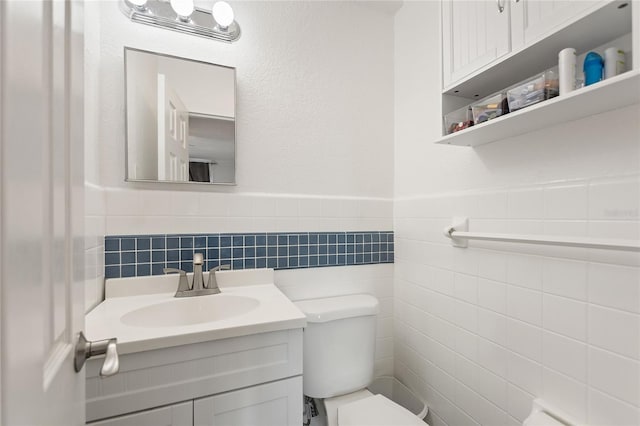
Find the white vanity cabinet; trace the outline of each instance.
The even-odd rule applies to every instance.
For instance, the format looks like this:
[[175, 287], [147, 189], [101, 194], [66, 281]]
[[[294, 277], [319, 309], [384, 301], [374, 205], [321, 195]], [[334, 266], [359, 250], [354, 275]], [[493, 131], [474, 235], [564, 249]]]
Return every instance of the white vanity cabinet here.
[[91, 423], [92, 426], [189, 426], [193, 425], [193, 401], [180, 403], [155, 409], [148, 410], [128, 415], [121, 416]]
[[[442, 8], [443, 86], [445, 90], [468, 78], [472, 78], [475, 73], [486, 68], [508, 55], [512, 55], [534, 44], [577, 19], [612, 1], [608, 0], [562, 0], [550, 1], [528, 0], [480, 0], [476, 1], [442, 0]], [[564, 38], [563, 43], [576, 44], [574, 37]], [[535, 68], [535, 58], [529, 65]], [[562, 44], [555, 48], [561, 50]]]
[[605, 112], [637, 104], [640, 100], [640, 93], [637, 89], [640, 79], [640, 2], [624, 0], [557, 0], [551, 1], [529, 0], [481, 0], [475, 1], [441, 0], [442, 36], [442, 115], [445, 116], [491, 95], [501, 92], [544, 71], [558, 66], [558, 53], [565, 48], [574, 48], [577, 52], [576, 79], [582, 79], [582, 63], [587, 52], [595, 51], [603, 55], [606, 48], [614, 46], [626, 53], [626, 72], [591, 85], [450, 134], [443, 125], [443, 136], [434, 143], [464, 146], [478, 146]]
[[189, 426], [193, 425], [206, 426], [220, 425], [239, 426], [259, 425], [298, 426], [302, 423], [302, 328], [296, 328], [171, 347], [120, 355], [120, 373], [103, 379], [99, 375], [102, 359], [91, 359], [87, 362], [86, 399], [86, 416], [88, 424], [104, 426]]
[[302, 424], [301, 414], [302, 408], [302, 376], [292, 378], [200, 399], [194, 401], [193, 414], [193, 425], [198, 426], [223, 425], [246, 426], [267, 426], [298, 425]]

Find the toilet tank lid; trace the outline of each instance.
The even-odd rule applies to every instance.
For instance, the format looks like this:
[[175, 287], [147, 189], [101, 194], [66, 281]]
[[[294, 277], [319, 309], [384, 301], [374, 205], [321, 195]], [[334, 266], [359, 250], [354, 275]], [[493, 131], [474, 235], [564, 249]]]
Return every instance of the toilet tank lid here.
[[295, 302], [295, 304], [306, 316], [308, 322], [313, 323], [321, 323], [336, 320], [354, 317], [376, 315], [378, 312], [378, 301], [375, 297], [365, 294], [352, 295], [326, 298], [304, 300]]

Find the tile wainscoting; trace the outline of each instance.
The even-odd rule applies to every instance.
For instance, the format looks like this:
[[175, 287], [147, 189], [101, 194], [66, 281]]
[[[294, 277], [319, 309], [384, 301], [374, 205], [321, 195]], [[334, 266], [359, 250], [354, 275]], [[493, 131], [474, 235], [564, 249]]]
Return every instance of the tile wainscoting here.
[[286, 269], [390, 263], [394, 263], [394, 236], [392, 231], [375, 231], [359, 232], [320, 232], [176, 234], [136, 235], [105, 236], [105, 278], [157, 275], [162, 274], [164, 268], [178, 268], [192, 273], [193, 253], [203, 253], [205, 260], [205, 270], [227, 263], [233, 269], [265, 268]]
[[640, 240], [640, 175], [555, 182], [400, 199], [395, 201], [395, 227], [396, 248], [394, 300], [394, 374], [428, 401], [432, 425], [520, 425], [529, 414], [534, 398], [540, 398], [576, 419], [578, 424], [593, 425], [640, 425], [640, 254], [621, 251], [472, 241], [466, 249], [453, 247], [441, 230], [451, 223], [453, 216], [469, 216], [469, 230], [477, 232]]

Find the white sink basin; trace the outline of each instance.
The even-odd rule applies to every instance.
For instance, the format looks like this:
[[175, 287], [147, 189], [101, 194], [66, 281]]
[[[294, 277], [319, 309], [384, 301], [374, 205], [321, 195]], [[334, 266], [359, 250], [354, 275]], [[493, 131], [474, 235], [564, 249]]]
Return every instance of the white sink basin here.
[[182, 298], [174, 298], [178, 278], [174, 275], [106, 279], [105, 300], [85, 316], [85, 334], [89, 340], [101, 340], [117, 336], [118, 351], [120, 355], [249, 335], [305, 327], [306, 317], [274, 284], [274, 269], [248, 269], [235, 271], [220, 271], [216, 273], [220, 294]]
[[243, 315], [257, 308], [261, 302], [251, 297], [221, 294], [216, 295], [200, 296], [184, 298], [174, 298], [170, 300], [136, 309], [125, 314], [121, 317], [121, 322], [126, 325], [137, 327], [160, 327], [183, 326], [223, 320]]

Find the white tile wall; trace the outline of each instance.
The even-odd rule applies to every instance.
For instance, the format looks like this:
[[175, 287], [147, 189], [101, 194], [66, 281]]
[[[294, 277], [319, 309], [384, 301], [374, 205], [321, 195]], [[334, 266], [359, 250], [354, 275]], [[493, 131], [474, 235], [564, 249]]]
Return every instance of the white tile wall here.
[[297, 195], [259, 194], [203, 193], [110, 188], [105, 190], [106, 196], [106, 235], [135, 234], [219, 232], [268, 232], [349, 230], [353, 231], [376, 230], [391, 230], [393, 226], [393, 204], [392, 199], [347, 197], [313, 197]]
[[85, 312], [87, 312], [103, 300], [104, 286], [104, 252], [105, 218], [104, 214], [105, 208], [105, 202], [103, 190], [97, 186], [87, 183], [85, 187], [85, 296]]
[[544, 328], [578, 340], [584, 341], [586, 337], [587, 327], [587, 307], [586, 303], [552, 295], [545, 294], [543, 304]]
[[351, 197], [329, 197], [259, 194], [203, 193], [110, 188], [103, 189], [87, 183], [86, 229], [87, 235], [86, 247], [87, 279], [85, 308], [89, 310], [102, 300], [104, 272], [104, 235], [226, 232], [325, 231], [347, 230], [352, 231], [377, 230], [391, 230], [393, 226], [393, 204], [391, 199]]
[[583, 424], [586, 422], [587, 414], [587, 386], [583, 383], [574, 380], [550, 369], [544, 367], [543, 372], [543, 388], [541, 396], [545, 401], [553, 401], [554, 405], [558, 407], [562, 407], [563, 411], [570, 414], [578, 423]]
[[543, 364], [557, 371], [584, 383], [587, 383], [587, 344], [577, 340], [570, 339], [560, 335], [546, 331], [543, 334]]
[[[638, 285], [638, 275], [637, 268], [631, 267], [623, 267], [616, 265], [610, 265], [598, 263], [590, 263], [588, 267], [588, 292], [589, 302], [609, 307], [636, 313], [640, 313], [640, 285]], [[611, 285], [615, 285], [616, 291], [611, 291]]]
[[509, 316], [536, 326], [541, 326], [542, 320], [542, 293], [539, 291], [522, 288], [515, 286], [509, 286], [507, 290], [507, 314]]
[[515, 229], [536, 229], [548, 234], [590, 235], [606, 238], [638, 239], [635, 233], [625, 234], [625, 230], [635, 230], [639, 223], [639, 175], [611, 178], [569, 181], [523, 187], [396, 200], [395, 373], [429, 401], [432, 423], [454, 425], [472, 424], [493, 425], [521, 424], [530, 411], [533, 398], [541, 398], [562, 409], [584, 424], [621, 426], [640, 424], [640, 256], [636, 253], [478, 242], [465, 249], [454, 249], [439, 233], [454, 214], [470, 216], [470, 230], [494, 230], [511, 233]]

